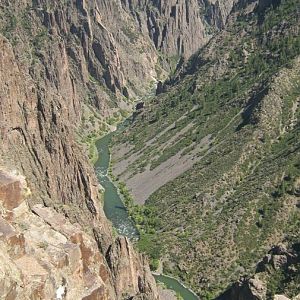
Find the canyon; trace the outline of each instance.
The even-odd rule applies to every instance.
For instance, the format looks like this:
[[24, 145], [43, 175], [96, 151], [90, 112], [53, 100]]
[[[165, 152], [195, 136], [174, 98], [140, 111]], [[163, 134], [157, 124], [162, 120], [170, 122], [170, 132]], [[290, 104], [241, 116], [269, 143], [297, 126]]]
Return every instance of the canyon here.
[[[164, 300], [152, 274], [153, 266], [160, 262], [164, 273], [174, 276], [192, 288], [203, 299], [270, 299], [281, 294], [296, 299], [299, 270], [299, 94], [299, 4], [297, 0], [270, 1], [266, 0], [52, 0], [2, 0], [0, 4], [0, 224], [0, 297], [4, 299], [55, 299]], [[110, 176], [123, 194], [123, 201], [140, 235], [140, 240], [134, 243], [116, 232], [104, 211], [104, 193], [93, 167], [95, 140], [115, 129], [127, 117], [132, 123], [117, 132], [112, 140]], [[156, 96], [152, 89], [157, 86]]]
[[[129, 297], [148, 299], [159, 299], [156, 287], [145, 257], [137, 253], [127, 239], [114, 237], [111, 225], [104, 214], [101, 202], [101, 191], [93, 169], [88, 160], [84, 138], [88, 135], [110, 130], [109, 120], [121, 118], [121, 111], [130, 111], [135, 97], [142, 95], [148, 90], [151, 81], [163, 78], [176, 63], [173, 56], [186, 58], [207, 41], [196, 1], [158, 2], [149, 3], [125, 1], [58, 1], [36, 0], [9, 1], [3, 0], [0, 5], [0, 75], [1, 79], [0, 124], [1, 213], [1, 260], [7, 264], [1, 268], [1, 297], [8, 299], [119, 299]], [[191, 41], [190, 36], [197, 32], [197, 36]], [[212, 15], [211, 20], [218, 18]]]

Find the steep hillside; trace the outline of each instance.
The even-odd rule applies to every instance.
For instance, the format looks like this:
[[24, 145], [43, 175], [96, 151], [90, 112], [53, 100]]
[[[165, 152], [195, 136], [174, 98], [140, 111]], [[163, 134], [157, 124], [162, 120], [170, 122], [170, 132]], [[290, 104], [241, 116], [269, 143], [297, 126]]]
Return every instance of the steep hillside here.
[[141, 204], [146, 201], [145, 206], [134, 206], [129, 196], [126, 201], [142, 233], [142, 238], [138, 246], [155, 259], [162, 258], [164, 271], [180, 277], [203, 296], [209, 298], [218, 294], [242, 275], [252, 274], [257, 261], [275, 244], [299, 235], [299, 147], [300, 46], [299, 31], [299, 2], [295, 0], [277, 1], [241, 1], [236, 4], [225, 28], [191, 59], [187, 65], [164, 88], [167, 92], [160, 94], [135, 113], [135, 119], [131, 127], [116, 138], [113, 148], [113, 173], [119, 181], [125, 182], [135, 202]]
[[218, 298], [218, 300], [237, 300], [244, 299], [253, 300], [258, 298], [262, 299], [289, 300], [288, 296], [295, 300], [300, 298], [299, 290], [300, 282], [300, 268], [299, 243], [291, 243], [288, 248], [283, 244], [274, 246], [263, 258], [256, 266], [255, 274], [250, 278], [242, 278]]

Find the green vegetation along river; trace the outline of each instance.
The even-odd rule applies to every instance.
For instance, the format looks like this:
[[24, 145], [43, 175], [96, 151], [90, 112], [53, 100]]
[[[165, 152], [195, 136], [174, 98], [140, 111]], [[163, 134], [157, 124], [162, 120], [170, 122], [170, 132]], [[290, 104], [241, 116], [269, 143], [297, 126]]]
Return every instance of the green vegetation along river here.
[[[105, 190], [104, 195], [104, 211], [107, 217], [112, 223], [119, 234], [125, 236], [134, 241], [138, 240], [139, 234], [134, 222], [130, 219], [129, 215], [123, 203], [118, 189], [110, 179], [108, 175], [108, 171], [110, 162], [110, 156], [109, 145], [114, 133], [110, 133], [97, 141], [96, 145], [99, 154], [97, 162], [95, 164], [96, 173], [99, 181]], [[185, 300], [198, 300], [199, 298], [187, 288], [183, 286], [180, 282], [173, 278], [162, 275], [155, 275], [156, 282], [157, 281], [164, 284], [169, 289], [173, 290], [176, 294], [181, 296]]]

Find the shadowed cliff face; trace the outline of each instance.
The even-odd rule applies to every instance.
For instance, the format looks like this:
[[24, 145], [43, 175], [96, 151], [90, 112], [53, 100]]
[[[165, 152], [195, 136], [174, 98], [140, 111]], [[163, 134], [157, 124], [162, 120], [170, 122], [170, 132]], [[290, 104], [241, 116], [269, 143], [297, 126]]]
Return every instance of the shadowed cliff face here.
[[123, 6], [132, 13], [142, 32], [148, 33], [156, 49], [167, 55], [170, 60], [182, 57], [187, 59], [208, 41], [214, 32], [224, 27], [228, 16], [234, 4], [233, 0], [228, 1], [178, 0], [173, 0], [169, 1], [163, 0], [153, 0], [149, 1], [141, 0], [122, 0]]
[[186, 58], [195, 52], [198, 48], [204, 44], [207, 39], [204, 26], [202, 21], [202, 17], [199, 5], [197, 1], [174, 1], [154, 1], [146, 2], [143, 4], [139, 3], [138, 6], [143, 9], [142, 13], [146, 15], [146, 17], [141, 16], [141, 12], [136, 12], [133, 6], [137, 6], [130, 1], [124, 1], [126, 6], [130, 8], [132, 12], [138, 20], [143, 20], [145, 24], [141, 23], [141, 27], [146, 31], [147, 31], [156, 49], [169, 56], [179, 56], [183, 55]]

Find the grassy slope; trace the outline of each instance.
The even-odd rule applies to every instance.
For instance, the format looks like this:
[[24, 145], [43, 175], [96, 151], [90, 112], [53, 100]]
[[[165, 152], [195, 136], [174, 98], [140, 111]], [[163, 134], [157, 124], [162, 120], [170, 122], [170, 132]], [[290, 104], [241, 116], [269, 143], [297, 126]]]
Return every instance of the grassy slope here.
[[[203, 158], [188, 171], [151, 195], [145, 207], [131, 209], [144, 234], [139, 246], [153, 257], [163, 256], [165, 272], [179, 276], [202, 295], [215, 295], [241, 275], [252, 272], [258, 258], [264, 254], [272, 244], [281, 241], [284, 236], [299, 235], [299, 210], [295, 205], [297, 200], [293, 191], [300, 175], [299, 112], [300, 80], [299, 60], [295, 59], [300, 53], [299, 22], [299, 3], [295, 0], [284, 0], [278, 8], [252, 14], [241, 14], [232, 17], [227, 29], [210, 42], [191, 63], [197, 63], [197, 71], [187, 76], [165, 94], [153, 99], [148, 108], [138, 119], [134, 127], [118, 138], [118, 143], [129, 141], [136, 147], [128, 155], [143, 149], [144, 155], [130, 167], [133, 172], [137, 172], [150, 162], [152, 168], [184, 148], [185, 153], [191, 152], [205, 135], [212, 134], [211, 151], [200, 153]], [[160, 152], [156, 150], [191, 121], [195, 123], [193, 129]], [[153, 146], [145, 147], [147, 142], [185, 113], [187, 117], [179, 122], [159, 138]]]

